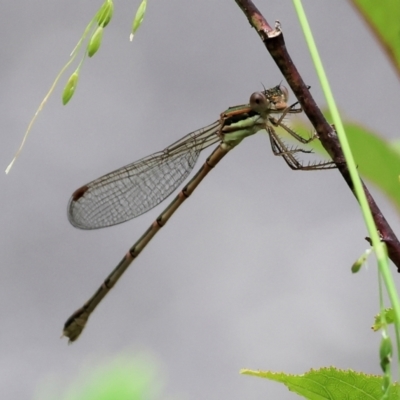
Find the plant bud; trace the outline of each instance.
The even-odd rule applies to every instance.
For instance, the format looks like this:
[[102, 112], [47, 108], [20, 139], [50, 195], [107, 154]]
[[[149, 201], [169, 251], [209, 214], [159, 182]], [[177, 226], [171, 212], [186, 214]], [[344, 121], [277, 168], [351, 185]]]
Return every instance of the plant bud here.
[[66, 105], [74, 94], [78, 82], [79, 74], [78, 76], [78, 71], [75, 71], [70, 77], [65, 87], [63, 92], [62, 99], [63, 105]]
[[93, 34], [90, 40], [87, 48], [88, 52], [88, 56], [91, 57], [97, 52], [101, 44], [103, 33], [104, 28], [100, 26], [99, 26]]
[[392, 345], [390, 337], [389, 337], [385, 335], [382, 339], [380, 346], [380, 352], [379, 350], [380, 356], [380, 363], [381, 367], [384, 372], [386, 371], [386, 367], [390, 364], [392, 355]]
[[101, 7], [96, 16], [96, 20], [97, 20], [99, 26], [103, 27], [103, 28], [107, 26], [111, 19], [113, 15], [114, 8], [113, 1], [111, 0], [107, 0]]
[[142, 23], [145, 13], [146, 10], [147, 0], [143, 0], [138, 9], [135, 16], [132, 27], [132, 31], [130, 37], [131, 42], [134, 36], [134, 35]]

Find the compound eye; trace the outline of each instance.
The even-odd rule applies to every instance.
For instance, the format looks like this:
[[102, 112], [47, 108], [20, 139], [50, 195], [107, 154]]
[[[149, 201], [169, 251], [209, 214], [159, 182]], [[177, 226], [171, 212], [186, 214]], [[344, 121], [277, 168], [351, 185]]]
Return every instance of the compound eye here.
[[281, 85], [280, 84], [279, 88], [282, 93], [284, 97], [284, 102], [286, 103], [288, 101], [289, 95], [288, 89], [285, 86]]
[[288, 101], [289, 97], [289, 92], [286, 87], [287, 86], [279, 85], [279, 89], [282, 93], [285, 103]]
[[260, 114], [264, 113], [268, 110], [270, 106], [270, 102], [263, 93], [259, 92], [254, 92], [250, 97], [250, 106], [252, 110]]

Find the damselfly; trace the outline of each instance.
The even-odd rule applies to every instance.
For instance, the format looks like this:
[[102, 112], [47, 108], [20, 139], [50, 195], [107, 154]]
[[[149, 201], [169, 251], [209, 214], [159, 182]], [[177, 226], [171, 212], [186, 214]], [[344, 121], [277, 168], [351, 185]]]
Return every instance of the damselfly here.
[[248, 104], [232, 107], [220, 114], [219, 120], [206, 127], [190, 133], [165, 149], [119, 169], [93, 181], [76, 190], [69, 201], [68, 210], [68, 218], [73, 226], [83, 229], [95, 229], [115, 225], [136, 217], [150, 210], [169, 196], [184, 180], [192, 170], [202, 150], [218, 142], [218, 147], [214, 150], [200, 169], [175, 198], [131, 248], [91, 298], [65, 322], [63, 333], [71, 342], [77, 339], [84, 328], [91, 313], [153, 237], [194, 190], [213, 167], [231, 150], [245, 138], [265, 129], [269, 135], [273, 153], [283, 158], [290, 168], [297, 170], [313, 170], [334, 168], [332, 161], [303, 165], [296, 157], [296, 153], [308, 153], [312, 151], [299, 148], [288, 148], [273, 128], [280, 127], [300, 143], [306, 144], [316, 138], [316, 134], [306, 140], [285, 124], [285, 117], [303, 111], [296, 103], [291, 106], [287, 106], [288, 92], [284, 86], [279, 85], [271, 89], [253, 93]]

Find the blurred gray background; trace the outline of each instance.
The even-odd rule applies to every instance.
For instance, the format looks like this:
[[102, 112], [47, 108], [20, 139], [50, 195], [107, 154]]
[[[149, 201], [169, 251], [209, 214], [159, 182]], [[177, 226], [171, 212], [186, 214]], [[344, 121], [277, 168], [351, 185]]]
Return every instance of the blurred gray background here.
[[[71, 346], [59, 339], [65, 319], [90, 296], [167, 203], [128, 223], [97, 231], [78, 231], [66, 219], [66, 206], [71, 193], [80, 186], [112, 170], [166, 147], [187, 133], [213, 122], [226, 107], [247, 102], [251, 92], [278, 84], [283, 78], [264, 47], [233, 0], [149, 2], [146, 17], [132, 44], [128, 41], [132, 19], [139, 2], [116, 1], [114, 18], [105, 31], [102, 47], [94, 58], [85, 62], [75, 96], [66, 108], [61, 105], [61, 92], [71, 68], [39, 117], [23, 151], [8, 177], [0, 173], [2, 274], [0, 295], [1, 391], [3, 399], [32, 399], [48, 381], [57, 381], [56, 398], [61, 398], [68, 386], [83, 374], [82, 369], [89, 362], [106, 363], [116, 355], [151, 352], [158, 360], [166, 380], [162, 398], [197, 399], [293, 399], [297, 396], [276, 383], [238, 374], [244, 368], [304, 373], [310, 369], [329, 365], [380, 374], [378, 359], [379, 336], [369, 329], [379, 305], [375, 262], [354, 277], [349, 270], [352, 263], [366, 248], [366, 230], [355, 199], [337, 172], [292, 172], [281, 159], [272, 156], [267, 135], [262, 133], [246, 140], [217, 167], [151, 243], [92, 316], [81, 338]], [[23, 1], [3, 3], [1, 18], [1, 166], [5, 169], [18, 147], [30, 119], [101, 2]], [[398, 138], [398, 108], [400, 93], [396, 75], [365, 25], [347, 2], [309, 1], [303, 2], [336, 98], [344, 115], [379, 131], [386, 139]], [[256, 3], [270, 23], [280, 19], [290, 54], [319, 104], [325, 103], [291, 2], [260, 1]], [[398, 231], [398, 216], [383, 196], [372, 190], [394, 229]]]

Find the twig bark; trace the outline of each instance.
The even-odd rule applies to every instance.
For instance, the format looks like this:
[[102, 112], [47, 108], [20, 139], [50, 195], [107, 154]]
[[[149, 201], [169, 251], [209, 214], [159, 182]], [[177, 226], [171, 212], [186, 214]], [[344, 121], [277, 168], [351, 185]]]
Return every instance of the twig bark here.
[[[251, 0], [235, 0], [248, 19], [251, 25], [257, 32], [275, 62], [285, 78], [317, 133], [322, 144], [332, 158], [349, 187], [355, 196], [353, 185], [336, 132], [334, 130], [325, 119], [322, 113], [312, 97], [310, 92], [301, 77], [286, 48], [283, 35], [278, 23], [273, 29], [268, 23], [260, 12], [256, 7]], [[396, 236], [368, 190], [363, 182], [363, 187], [377, 227], [382, 241], [386, 243], [388, 250], [388, 255], [397, 268], [400, 273], [400, 244]]]

